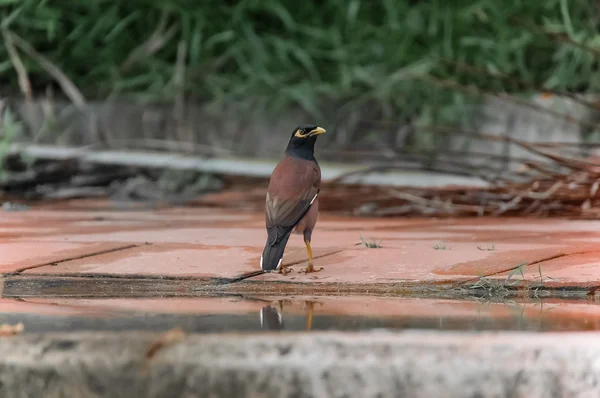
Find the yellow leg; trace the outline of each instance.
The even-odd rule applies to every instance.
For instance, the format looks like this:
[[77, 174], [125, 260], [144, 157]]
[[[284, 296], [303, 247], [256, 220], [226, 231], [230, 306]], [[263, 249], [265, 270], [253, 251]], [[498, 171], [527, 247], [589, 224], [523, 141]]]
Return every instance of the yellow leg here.
[[311, 330], [312, 328], [312, 323], [313, 313], [314, 303], [310, 302], [307, 302], [308, 309], [307, 324], [307, 330]]
[[307, 249], [308, 259], [308, 264], [304, 271], [307, 273], [314, 272], [318, 272], [322, 270], [324, 269], [322, 267], [318, 269], [318, 270], [313, 267], [313, 258], [312, 251], [310, 243], [310, 242], [311, 241], [305, 240], [305, 244]]

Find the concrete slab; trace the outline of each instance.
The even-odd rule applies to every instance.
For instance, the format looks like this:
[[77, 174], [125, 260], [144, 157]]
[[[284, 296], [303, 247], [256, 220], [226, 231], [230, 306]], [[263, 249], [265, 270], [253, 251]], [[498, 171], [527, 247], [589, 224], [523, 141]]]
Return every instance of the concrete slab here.
[[118, 251], [132, 247], [130, 244], [123, 244], [116, 242], [88, 242], [82, 243], [65, 241], [61, 242], [51, 241], [47, 242], [21, 240], [9, 242], [0, 242], [0, 273], [11, 273], [24, 271], [27, 269], [46, 266], [51, 267], [57, 266], [60, 262]]
[[[257, 281], [284, 281], [298, 283], [348, 283], [352, 284], [465, 282], [483, 277], [500, 281], [507, 276], [509, 271], [521, 265], [529, 266], [527, 280], [534, 281], [538, 263], [542, 265], [548, 285], [579, 287], [600, 286], [600, 251], [596, 248], [600, 238], [600, 221], [515, 219], [381, 219], [347, 218], [322, 214], [313, 235], [313, 247], [317, 266], [325, 268], [321, 272], [307, 275], [296, 272], [284, 276], [273, 274], [258, 276]], [[258, 264], [265, 238], [264, 217], [261, 213], [205, 208], [179, 208], [127, 211], [114, 210], [108, 202], [94, 201], [71, 201], [68, 205], [54, 204], [23, 212], [3, 213], [0, 222], [1, 273], [23, 271], [22, 275], [106, 275], [123, 276], [229, 278], [258, 269]], [[301, 270], [307, 257], [301, 237], [294, 235], [290, 240], [283, 264], [296, 264], [295, 271]], [[382, 248], [367, 248], [364, 242], [377, 242]]]
[[363, 398], [408, 396], [413, 397], [476, 397], [487, 398], [504, 396], [536, 398], [555, 397], [596, 397], [600, 395], [600, 339], [597, 333], [552, 333], [544, 335], [515, 333], [445, 333], [422, 331], [392, 333], [379, 331], [359, 333], [272, 334], [268, 336], [231, 334], [199, 335], [143, 333], [26, 335], [0, 339], [0, 395], [4, 397], [61, 397], [114, 396], [149, 397], [197, 396], [199, 391], [206, 396], [239, 397], [359, 397]]
[[[592, 250], [581, 253], [574, 253], [562, 256], [539, 263], [528, 265], [522, 268], [523, 272], [512, 272], [512, 279], [516, 281], [524, 281], [547, 284], [554, 286], [562, 285], [565, 286], [596, 286], [600, 280], [600, 250]], [[504, 272], [491, 278], [495, 280], [501, 280], [508, 277], [508, 273]]]
[[[198, 244], [149, 244], [135, 247], [131, 249], [64, 262], [57, 266], [43, 266], [25, 271], [26, 274], [51, 274], [62, 275], [95, 274], [131, 275], [197, 277], [219, 277], [232, 278], [244, 273], [256, 270], [260, 257], [255, 247], [216, 245], [207, 246]], [[304, 247], [290, 247], [284, 263], [289, 264], [306, 261], [306, 253]], [[324, 249], [314, 249], [314, 257], [318, 259], [332, 251]]]
[[[172, 153], [164, 154], [155, 152], [149, 153], [134, 151], [101, 151], [87, 152], [75, 147], [62, 147], [12, 144], [11, 151], [42, 159], [48, 157], [53, 160], [64, 158], [69, 159], [78, 158], [81, 162], [101, 164], [141, 167], [160, 168], [168, 165], [169, 169], [192, 170], [242, 176], [265, 177], [270, 176], [279, 159], [262, 159], [235, 157], [203, 158], [196, 156], [181, 155]], [[482, 187], [489, 184], [479, 178], [450, 175], [417, 170], [403, 171], [392, 170], [387, 172], [374, 172], [367, 175], [359, 175], [345, 178], [344, 183], [358, 183], [370, 185], [386, 185], [426, 187], [437, 186], [460, 185]], [[321, 161], [323, 180], [333, 179], [350, 172], [364, 170], [364, 165], [356, 165]]]

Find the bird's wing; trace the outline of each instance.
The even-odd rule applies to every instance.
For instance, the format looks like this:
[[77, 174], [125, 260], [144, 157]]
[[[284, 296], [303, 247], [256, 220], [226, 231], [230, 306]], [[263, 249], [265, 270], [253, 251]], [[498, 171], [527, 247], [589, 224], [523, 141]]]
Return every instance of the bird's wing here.
[[292, 199], [282, 199], [276, 196], [271, 196], [268, 192], [266, 199], [266, 225], [269, 232], [268, 236], [269, 244], [273, 245], [278, 242], [297, 225], [302, 218], [308, 211], [318, 195], [319, 188], [313, 185], [302, 191], [299, 197]]

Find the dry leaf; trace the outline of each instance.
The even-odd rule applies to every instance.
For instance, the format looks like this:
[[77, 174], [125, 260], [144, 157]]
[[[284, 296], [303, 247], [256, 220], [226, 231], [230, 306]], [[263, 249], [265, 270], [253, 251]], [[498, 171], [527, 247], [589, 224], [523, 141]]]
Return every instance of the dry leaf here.
[[15, 325], [4, 324], [0, 325], [0, 336], [10, 336], [22, 333], [24, 330], [24, 326], [21, 322]]
[[185, 334], [183, 330], [179, 328], [175, 328], [166, 332], [150, 345], [146, 353], [146, 358], [151, 359], [155, 356], [158, 351], [164, 347], [170, 345], [183, 341]]

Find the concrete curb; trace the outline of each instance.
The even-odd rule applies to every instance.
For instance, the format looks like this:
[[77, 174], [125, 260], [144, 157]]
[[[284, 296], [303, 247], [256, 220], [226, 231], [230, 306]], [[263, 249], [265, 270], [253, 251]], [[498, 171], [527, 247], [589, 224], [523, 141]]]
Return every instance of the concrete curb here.
[[[77, 159], [83, 162], [99, 164], [157, 168], [167, 168], [179, 170], [193, 170], [231, 175], [268, 178], [271, 174], [278, 161], [278, 157], [273, 159], [238, 157], [206, 158], [177, 153], [162, 153], [135, 151], [101, 150], [93, 151], [77, 147], [12, 144], [9, 153], [21, 153], [34, 158], [56, 160]], [[419, 187], [441, 187], [454, 185], [478, 187], [486, 187], [490, 184], [480, 178], [416, 170], [408, 170], [402, 171], [392, 170], [385, 172], [372, 172], [365, 175], [347, 176], [341, 183], [350, 184], [381, 185]], [[324, 181], [334, 179], [349, 172], [364, 170], [369, 166], [344, 163], [336, 163], [321, 161], [322, 177]]]
[[17, 397], [202, 397], [458, 397], [600, 397], [600, 334], [587, 332], [534, 334], [520, 333], [453, 333], [426, 331], [400, 332], [374, 331], [365, 333], [349, 333], [188, 335], [183, 341], [162, 347], [150, 360], [145, 353], [159, 335], [150, 333], [46, 335], [25, 335], [0, 339], [0, 396], [8, 398]]

